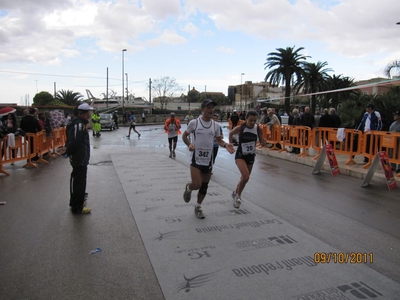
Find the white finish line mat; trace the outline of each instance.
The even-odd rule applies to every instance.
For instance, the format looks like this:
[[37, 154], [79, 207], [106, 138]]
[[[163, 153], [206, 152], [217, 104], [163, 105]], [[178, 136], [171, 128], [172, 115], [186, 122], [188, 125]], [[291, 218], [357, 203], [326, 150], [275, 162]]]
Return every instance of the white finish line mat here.
[[[206, 216], [203, 220], [196, 218], [194, 213], [197, 191], [193, 191], [191, 203], [185, 203], [182, 197], [185, 184], [190, 181], [189, 164], [185, 166], [168, 157], [165, 153], [160, 154], [152, 150], [143, 151], [135, 149], [135, 154], [112, 155], [112, 159], [155, 272], [165, 297], [169, 300], [186, 299], [278, 299], [319, 300], [395, 299], [399, 299], [400, 285], [368, 267], [371, 257], [367, 254], [355, 254], [349, 255], [340, 252], [245, 199], [239, 210], [232, 206], [231, 191], [211, 181], [202, 208]], [[331, 263], [316, 263], [315, 259], [319, 260], [330, 259]], [[330, 257], [322, 255], [313, 255], [317, 253], [331, 253]]]

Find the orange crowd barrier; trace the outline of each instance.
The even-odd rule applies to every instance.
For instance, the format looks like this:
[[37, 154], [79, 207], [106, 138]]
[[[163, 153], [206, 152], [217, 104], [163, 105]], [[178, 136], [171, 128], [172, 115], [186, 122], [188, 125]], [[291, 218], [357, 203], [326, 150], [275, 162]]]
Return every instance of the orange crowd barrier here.
[[[364, 142], [362, 148], [361, 154], [369, 159], [369, 162], [362, 168], [369, 168], [372, 162], [372, 160], [378, 152], [385, 151], [388, 157], [390, 163], [396, 164], [400, 164], [400, 153], [399, 155], [400, 147], [400, 133], [398, 132], [375, 131], [372, 131], [364, 133]], [[400, 173], [396, 176], [400, 177]]]
[[281, 145], [281, 126], [277, 125], [270, 126], [269, 124], [264, 124], [262, 125], [258, 125], [261, 127], [262, 131], [262, 136], [264, 140], [265, 140], [267, 144], [272, 144], [273, 146], [269, 149], [272, 150], [279, 150], [282, 148]]
[[303, 150], [298, 156], [309, 156], [306, 149], [310, 148], [312, 143], [313, 137], [313, 133], [311, 128], [303, 126], [287, 125], [283, 125], [281, 128], [281, 141], [282, 149], [278, 152], [287, 151], [286, 147], [299, 148]]
[[[312, 148], [316, 150], [318, 153], [314, 158], [314, 160], [318, 159], [323, 146], [327, 144], [331, 144], [336, 154], [341, 154], [348, 155], [349, 159], [346, 161], [345, 165], [354, 164], [356, 163], [353, 158], [356, 155], [361, 154], [362, 145], [363, 137], [362, 132], [357, 130], [351, 129], [343, 129], [322, 127], [313, 128], [313, 137]], [[343, 139], [341, 140], [338, 139], [338, 133], [340, 133]]]
[[[44, 157], [46, 154], [53, 158], [55, 158], [60, 155], [64, 150], [66, 139], [66, 128], [63, 127], [53, 130], [50, 136], [46, 136], [46, 132], [44, 130], [35, 134], [33, 133], [26, 133], [25, 137], [20, 136], [15, 137], [15, 144], [12, 148], [9, 144], [8, 135], [2, 140], [0, 140], [1, 145], [0, 150], [0, 173], [7, 175], [11, 175], [3, 167], [4, 164], [13, 164], [18, 161], [26, 160], [28, 162], [22, 166], [25, 167], [33, 167], [38, 168], [37, 163], [41, 162], [48, 164], [48, 161]], [[31, 160], [38, 155], [38, 159], [34, 162]]]

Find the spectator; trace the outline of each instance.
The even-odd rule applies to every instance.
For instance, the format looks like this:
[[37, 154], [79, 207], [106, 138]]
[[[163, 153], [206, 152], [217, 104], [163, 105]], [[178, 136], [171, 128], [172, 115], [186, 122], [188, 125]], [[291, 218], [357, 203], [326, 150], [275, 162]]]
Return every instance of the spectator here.
[[[215, 138], [214, 137], [213, 154], [213, 164], [214, 166], [215, 162], [218, 152], [219, 148], [219, 146]], [[213, 116], [213, 120], [216, 122], [218, 122], [218, 114], [215, 113]], [[222, 139], [224, 138], [222, 128], [220, 125], [220, 135]]]
[[333, 121], [333, 128], [339, 128], [341, 125], [341, 120], [339, 116], [336, 112], [335, 108], [330, 108], [329, 113]]
[[119, 129], [118, 120], [119, 116], [118, 118], [118, 113], [116, 110], [113, 114], [113, 118], [115, 123], [116, 128]]
[[[315, 123], [315, 119], [313, 114], [311, 112], [310, 114], [310, 109], [309, 107], [305, 107], [304, 113], [301, 116], [302, 124], [300, 125], [308, 127], [312, 129], [314, 127]], [[308, 145], [309, 139], [309, 131], [306, 130], [305, 133], [305, 141], [306, 145]]]
[[86, 207], [85, 201], [85, 197], [87, 181], [87, 167], [89, 163], [90, 155], [90, 147], [89, 134], [86, 127], [91, 117], [91, 111], [94, 109], [85, 103], [78, 106], [78, 117], [73, 118], [71, 123], [67, 127], [67, 145], [65, 155], [70, 158], [70, 163], [72, 167], [72, 172], [70, 178], [70, 204], [72, 212], [78, 214], [86, 214], [91, 212], [90, 208]]
[[[20, 128], [27, 133], [36, 133], [41, 131], [42, 129], [37, 118], [36, 119], [37, 114], [37, 110], [34, 108], [30, 108], [29, 110], [29, 114], [24, 116], [21, 120], [20, 124]], [[30, 145], [30, 154], [35, 154], [35, 155], [32, 159], [32, 161], [36, 161], [40, 158], [39, 157], [36, 152], [34, 142], [34, 138], [32, 137], [27, 137], [28, 141]]]
[[42, 112], [38, 114], [38, 120], [42, 130], [45, 130], [45, 117], [43, 112]]
[[[295, 126], [301, 126], [302, 121], [298, 109], [293, 109], [292, 114], [293, 114], [293, 118], [292, 125]], [[300, 154], [300, 148], [293, 147], [290, 153]], [[291, 143], [298, 143], [298, 137], [291, 137], [290, 140]]]
[[303, 113], [301, 116], [301, 121], [302, 121], [301, 125], [304, 126], [310, 127], [312, 129], [314, 127], [315, 123], [315, 119], [313, 114], [311, 112], [310, 114], [310, 109], [309, 107], [305, 107], [304, 115]]
[[236, 127], [238, 123], [239, 119], [239, 116], [236, 109], [234, 109], [230, 119], [232, 123], [232, 129]]
[[314, 126], [316, 127], [320, 127], [319, 122], [320, 122], [320, 118], [321, 116], [320, 111], [316, 111], [315, 116], [314, 115], [315, 122]]
[[45, 123], [45, 128], [44, 128], [46, 132], [46, 136], [50, 136], [50, 135], [52, 131], [51, 123], [50, 122], [51, 116], [49, 111], [45, 111], [44, 113]]
[[280, 124], [282, 124], [281, 115], [277, 113], [275, 108], [272, 108], [273, 114], [275, 114], [276, 115], [278, 119]]
[[270, 121], [270, 119], [268, 115], [268, 108], [265, 107], [264, 109], [263, 107], [262, 114], [260, 121], [260, 124], [268, 124]]
[[145, 112], [142, 112], [142, 123], [146, 123], [146, 117]]
[[[363, 133], [368, 132], [372, 130], [375, 130], [380, 131], [382, 127], [382, 122], [380, 113], [378, 111], [374, 110], [374, 105], [370, 103], [366, 107], [366, 111], [364, 115], [362, 120], [357, 129], [358, 130], [362, 131]], [[369, 135], [366, 135], [366, 153], [370, 154], [369, 153], [371, 135], [367, 134]], [[368, 157], [364, 157], [364, 163], [368, 163], [369, 162], [369, 158]]]
[[[390, 125], [389, 130], [391, 132], [400, 132], [400, 111], [395, 111], [397, 112], [393, 113], [394, 122]], [[397, 164], [391, 163], [392, 169], [392, 170], [396, 170], [397, 173], [400, 173], [400, 169], [399, 169]], [[389, 157], [392, 158], [398, 159], [399, 157], [399, 152], [398, 154], [397, 152], [395, 157], [393, 157], [393, 153], [389, 152]], [[396, 142], [397, 147], [399, 147], [399, 140], [397, 140], [397, 144]]]
[[71, 121], [71, 116], [70, 118], [69, 113], [66, 113], [65, 116], [65, 126], [67, 126]]
[[329, 110], [326, 108], [324, 108], [323, 113], [323, 114], [320, 118], [319, 123], [319, 127], [324, 127], [333, 128], [334, 126], [334, 121], [332, 117], [333, 116], [329, 114]]
[[[13, 113], [9, 113], [3, 123], [3, 127], [5, 128], [5, 134], [15, 134], [18, 128], [17, 121], [15, 116]], [[12, 158], [15, 158], [16, 151], [15, 149], [11, 149], [11, 154]], [[3, 146], [3, 154], [2, 152], [3, 158], [6, 151], [6, 144], [4, 141]], [[12, 165], [15, 163], [11, 163]]]

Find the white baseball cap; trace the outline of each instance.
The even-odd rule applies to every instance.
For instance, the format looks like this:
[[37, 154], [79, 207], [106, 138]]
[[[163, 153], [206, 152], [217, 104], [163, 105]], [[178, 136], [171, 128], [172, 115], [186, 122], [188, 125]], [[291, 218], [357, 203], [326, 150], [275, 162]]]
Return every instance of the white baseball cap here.
[[80, 104], [78, 107], [78, 110], [89, 111], [89, 110], [93, 110], [93, 107], [90, 106], [86, 103], [82, 103], [84, 104]]

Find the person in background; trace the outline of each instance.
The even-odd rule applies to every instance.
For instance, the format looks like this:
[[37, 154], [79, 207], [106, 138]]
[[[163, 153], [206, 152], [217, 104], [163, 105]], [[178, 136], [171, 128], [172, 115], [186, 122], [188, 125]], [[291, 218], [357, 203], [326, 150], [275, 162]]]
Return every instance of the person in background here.
[[340, 128], [341, 124], [341, 120], [339, 115], [336, 112], [335, 108], [330, 108], [329, 111], [329, 113], [333, 121], [333, 128]]
[[[27, 133], [36, 133], [41, 131], [42, 129], [36, 116], [37, 116], [37, 110], [34, 108], [30, 108], [29, 111], [29, 115], [25, 115], [21, 120], [20, 124], [20, 128]], [[37, 161], [39, 158], [34, 148], [34, 144], [33, 137], [25, 137], [27, 138], [30, 145], [30, 154], [35, 154], [35, 155], [32, 159], [32, 161]]]
[[67, 114], [66, 112], [65, 117], [65, 126], [66, 126], [71, 122], [71, 118], [68, 112]]
[[93, 136], [100, 137], [101, 135], [100, 131], [101, 131], [100, 117], [97, 111], [93, 111], [93, 114], [91, 115], [92, 121]]
[[[358, 130], [362, 131], [363, 133], [368, 132], [372, 130], [380, 131], [382, 127], [382, 122], [380, 113], [378, 111], [374, 110], [374, 105], [371, 103], [366, 106], [366, 111], [361, 122], [360, 123], [357, 129]], [[370, 147], [371, 135], [367, 134], [366, 137], [366, 153], [369, 153], [370, 149], [369, 150]], [[364, 157], [364, 163], [368, 163], [369, 162], [369, 158], [368, 157]]]
[[[299, 110], [296, 108], [292, 110], [293, 119], [292, 117], [292, 124], [290, 125], [297, 126], [301, 126], [301, 115], [299, 114]], [[300, 154], [300, 148], [295, 147], [294, 146], [290, 152], [290, 153], [299, 154]], [[290, 140], [291, 143], [298, 143], [298, 137], [291, 137]]]
[[[219, 148], [219, 146], [215, 138], [214, 138], [213, 155], [213, 164], [214, 166], [215, 162], [218, 152]], [[216, 122], [218, 122], [218, 114], [214, 114], [213, 116], [213, 120]], [[222, 128], [220, 125], [220, 131], [221, 139], [223, 139], [224, 138]]]
[[317, 127], [319, 127], [320, 118], [321, 116], [320, 111], [316, 111], [314, 116], [315, 122], [314, 126]]
[[50, 123], [51, 116], [49, 111], [45, 111], [44, 114], [45, 122], [45, 126], [46, 136], [50, 136], [50, 135], [52, 131], [51, 122]]
[[71, 122], [66, 128], [67, 136], [67, 143], [64, 157], [69, 157], [72, 168], [72, 172], [70, 178], [70, 201], [71, 211], [76, 214], [87, 214], [91, 212], [90, 208], [86, 207], [85, 201], [85, 197], [87, 181], [87, 167], [89, 163], [90, 155], [90, 143], [88, 131], [86, 127], [90, 120], [93, 108], [86, 103], [85, 103], [78, 106], [78, 117], [73, 118]]
[[38, 120], [42, 130], [45, 130], [45, 124], [46, 126], [45, 121], [46, 121], [45, 118], [43, 111], [42, 113], [41, 111], [38, 115]]
[[[18, 128], [17, 121], [15, 116], [13, 113], [9, 113], [3, 123], [3, 125], [5, 129], [5, 133], [8, 134], [15, 134]], [[14, 158], [15, 158], [16, 151], [15, 149], [11, 149], [11, 157]], [[6, 145], [4, 141], [3, 146], [3, 158], [6, 151]], [[10, 163], [13, 165], [14, 163], [15, 162]]]
[[146, 117], [145, 112], [142, 112], [142, 123], [146, 123]]
[[135, 116], [133, 111], [131, 111], [130, 118], [130, 125], [129, 132], [127, 136], [129, 138], [130, 138], [131, 130], [132, 130], [137, 133], [139, 139], [141, 135], [135, 128], [136, 124], [135, 120]]
[[181, 127], [179, 119], [175, 117], [175, 113], [171, 111], [170, 116], [171, 117], [167, 119], [164, 125], [164, 129], [167, 134], [168, 132], [168, 140], [170, 153], [169, 156], [171, 158], [175, 158], [176, 156], [175, 152], [177, 144], [178, 138], [179, 133], [180, 135], [180, 129]]
[[232, 114], [230, 118], [230, 119], [232, 123], [232, 127], [231, 129], [235, 128], [237, 125], [239, 120], [239, 116], [237, 111], [238, 110], [234, 109]]
[[119, 129], [118, 120], [118, 113], [116, 110], [113, 114], [113, 119], [115, 123], [116, 128]]
[[[266, 144], [262, 137], [262, 133], [260, 129], [256, 123], [257, 119], [257, 111], [249, 111], [246, 115], [246, 122], [240, 126], [238, 126], [231, 130], [229, 134], [229, 142], [231, 143], [233, 139], [233, 134], [239, 134], [239, 144], [235, 156], [235, 162], [241, 174], [241, 176], [236, 188], [236, 190], [232, 192], [233, 205], [235, 208], [239, 208], [242, 202], [241, 195], [250, 177], [254, 162], [255, 158], [255, 153], [257, 140], [259, 140], [262, 146]], [[276, 119], [278, 122], [280, 121]]]
[[188, 125], [190, 121], [194, 119], [194, 117], [191, 112], [192, 111], [188, 111], [188, 115], [186, 115], [185, 120], [187, 121], [187, 125]]
[[[400, 132], [400, 112], [399, 110], [394, 113], [393, 114], [394, 122], [390, 125], [389, 130], [389, 132]], [[394, 170], [398, 173], [400, 173], [400, 169], [399, 169], [397, 164], [391, 163], [392, 170]], [[394, 158], [393, 156], [393, 152], [392, 154], [390, 150], [389, 157], [392, 158], [398, 159], [399, 158], [399, 154], [398, 152]], [[398, 138], [396, 144], [398, 148], [400, 143], [400, 141]]]

